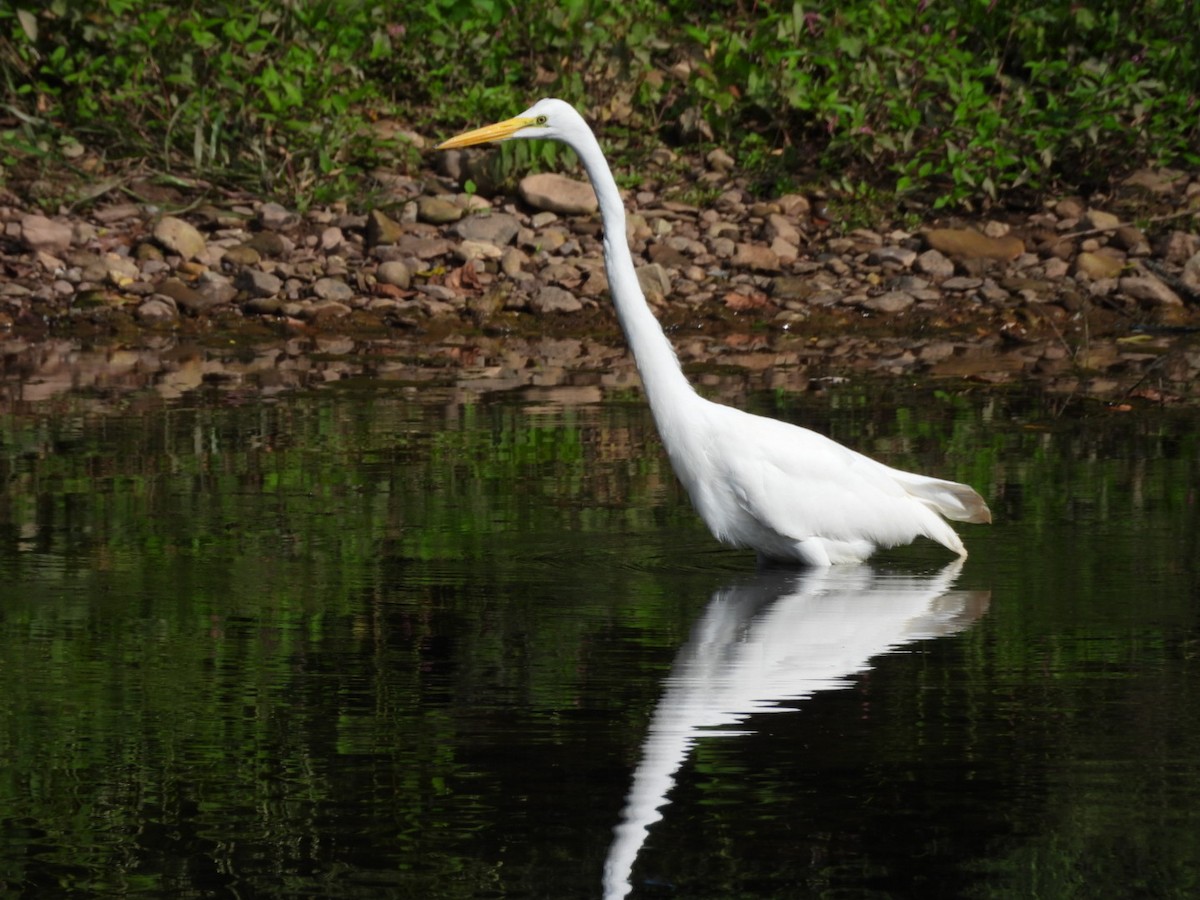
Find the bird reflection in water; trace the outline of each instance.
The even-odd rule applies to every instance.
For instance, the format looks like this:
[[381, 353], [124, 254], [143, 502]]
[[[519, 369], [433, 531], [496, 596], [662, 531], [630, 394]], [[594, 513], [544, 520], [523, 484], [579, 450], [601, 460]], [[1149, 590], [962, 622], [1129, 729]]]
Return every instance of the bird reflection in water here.
[[703, 737], [745, 735], [753, 731], [745, 722], [752, 714], [791, 711], [794, 703], [818, 692], [848, 687], [854, 676], [870, 668], [870, 659], [909, 642], [947, 635], [966, 629], [986, 611], [989, 592], [949, 591], [962, 566], [959, 559], [931, 577], [885, 574], [865, 565], [806, 570], [763, 569], [750, 581], [717, 590], [676, 658], [663, 695], [651, 719], [643, 749], [604, 868], [604, 900], [618, 900], [630, 893], [632, 868], [652, 824], [660, 820], [676, 775], [696, 741]]

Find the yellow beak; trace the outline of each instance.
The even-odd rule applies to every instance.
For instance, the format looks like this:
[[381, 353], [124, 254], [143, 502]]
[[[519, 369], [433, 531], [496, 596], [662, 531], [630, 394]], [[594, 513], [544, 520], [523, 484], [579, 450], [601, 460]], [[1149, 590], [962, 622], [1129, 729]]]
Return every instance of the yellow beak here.
[[509, 138], [517, 131], [535, 123], [534, 118], [524, 117], [515, 117], [498, 123], [462, 133], [439, 144], [435, 149], [443, 150], [469, 146], [491, 141], [499, 141]]

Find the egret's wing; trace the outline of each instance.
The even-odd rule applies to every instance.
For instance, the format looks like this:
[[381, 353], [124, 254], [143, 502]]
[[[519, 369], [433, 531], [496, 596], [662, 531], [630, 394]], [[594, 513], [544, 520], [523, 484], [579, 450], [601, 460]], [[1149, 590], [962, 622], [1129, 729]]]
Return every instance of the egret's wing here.
[[765, 527], [799, 541], [813, 536], [846, 541], [869, 540], [880, 546], [891, 546], [924, 534], [940, 541], [948, 527], [936, 514], [929, 503], [892, 475], [896, 471], [817, 433], [776, 420], [741, 414], [733, 432], [724, 431], [717, 454], [725, 462], [728, 481], [740, 505]]

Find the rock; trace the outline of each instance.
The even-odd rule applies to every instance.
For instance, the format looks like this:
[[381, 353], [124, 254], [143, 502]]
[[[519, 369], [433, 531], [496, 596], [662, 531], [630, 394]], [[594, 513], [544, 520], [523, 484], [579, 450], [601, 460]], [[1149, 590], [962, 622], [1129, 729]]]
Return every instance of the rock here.
[[135, 260], [112, 253], [106, 253], [100, 260], [104, 275], [104, 279], [113, 286], [121, 288], [129, 285], [141, 278], [141, 272]]
[[347, 302], [354, 297], [354, 290], [344, 282], [339, 279], [324, 276], [313, 283], [312, 290], [313, 295], [323, 300], [342, 302]]
[[329, 226], [322, 230], [319, 240], [319, 245], [322, 250], [328, 252], [335, 250], [342, 246], [345, 242], [344, 234], [341, 228], [336, 226]]
[[411, 273], [407, 265], [401, 261], [394, 260], [381, 263], [376, 271], [376, 278], [381, 283], [405, 289], [409, 289], [411, 282]]
[[954, 272], [954, 264], [942, 253], [935, 249], [930, 249], [919, 255], [915, 260], [913, 266], [916, 271], [934, 278], [947, 278], [952, 276]]
[[681, 269], [689, 265], [689, 259], [683, 252], [665, 242], [654, 242], [647, 247], [647, 255], [652, 262], [667, 267]]
[[265, 258], [277, 258], [290, 253], [294, 246], [290, 240], [276, 232], [265, 231], [254, 234], [240, 246], [252, 249]]
[[1156, 242], [1155, 251], [1168, 263], [1175, 265], [1182, 265], [1200, 251], [1200, 235], [1196, 235], [1186, 232], [1175, 230]]
[[1095, 281], [1117, 277], [1125, 266], [1125, 261], [1116, 257], [1106, 254], [1087, 252], [1078, 253], [1075, 262], [1075, 273], [1085, 273], [1091, 280]]
[[769, 248], [775, 255], [781, 264], [788, 264], [796, 261], [799, 257], [799, 248], [795, 245], [781, 238], [775, 238], [771, 243]]
[[736, 163], [733, 157], [723, 149], [718, 147], [709, 152], [705, 158], [709, 168], [717, 172], [726, 173], [730, 171], [735, 167]]
[[283, 283], [281, 279], [270, 273], [255, 269], [246, 269], [239, 273], [235, 282], [237, 289], [246, 293], [253, 297], [270, 297], [279, 294], [283, 287]]
[[519, 194], [526, 203], [535, 209], [546, 210], [566, 215], [585, 215], [595, 213], [598, 209], [598, 202], [590, 183], [577, 181], [555, 173], [541, 173], [524, 177], [519, 184]]
[[501, 271], [507, 276], [511, 278], [520, 274], [523, 270], [524, 264], [528, 261], [528, 257], [520, 250], [514, 247], [506, 249], [503, 253], [500, 264]]
[[174, 301], [177, 309], [192, 315], [199, 315], [207, 311], [218, 303], [177, 279], [171, 278], [163, 281], [158, 287], [158, 292]]
[[222, 274], [209, 270], [201, 274], [196, 285], [196, 289], [206, 301], [210, 301], [212, 305], [218, 305], [231, 303], [236, 298], [237, 290], [231, 281]]
[[1133, 173], [1125, 179], [1124, 185], [1128, 187], [1139, 187], [1156, 194], [1167, 194], [1175, 190], [1176, 186], [1184, 176], [1180, 172], [1168, 169], [1157, 170], [1151, 169], [1142, 169]]
[[768, 241], [782, 240], [793, 246], [798, 247], [802, 242], [802, 236], [799, 229], [789, 217], [776, 213], [768, 214], [764, 234]]
[[164, 249], [187, 260], [193, 259], [201, 255], [206, 247], [205, 239], [196, 228], [184, 220], [171, 216], [163, 216], [154, 226], [153, 237]]
[[351, 308], [344, 303], [333, 300], [324, 300], [307, 309], [305, 318], [316, 321], [343, 317], [351, 312]]
[[875, 248], [868, 253], [868, 263], [872, 265], [883, 265], [890, 264], [905, 269], [910, 268], [918, 257], [916, 251], [904, 247], [887, 245]]
[[282, 301], [274, 297], [257, 297], [249, 300], [241, 306], [243, 312], [253, 315], [276, 315], [281, 312], [283, 305]]
[[501, 259], [503, 252], [500, 247], [490, 242], [471, 240], [464, 240], [456, 246], [452, 255], [458, 260], [463, 262], [480, 259], [485, 260], [491, 259], [496, 260]]
[[1124, 225], [1117, 228], [1111, 240], [1113, 246], [1125, 251], [1132, 256], [1150, 256], [1150, 246], [1145, 236], [1140, 229], [1130, 225]]
[[404, 227], [379, 210], [375, 209], [368, 214], [366, 226], [366, 241], [368, 248], [383, 244], [396, 244], [405, 233]]
[[1158, 279], [1151, 275], [1123, 277], [1119, 281], [1119, 288], [1121, 292], [1130, 297], [1146, 304], [1164, 306], [1183, 306], [1182, 301], [1177, 294]]
[[909, 294], [897, 291], [893, 291], [866, 300], [862, 306], [873, 311], [891, 314], [902, 312], [915, 304], [915, 298]]
[[670, 278], [663, 266], [656, 263], [641, 266], [636, 269], [637, 279], [646, 297], [650, 299], [664, 299], [669, 295], [671, 288]]
[[422, 237], [410, 234], [404, 234], [395, 246], [403, 257], [414, 257], [421, 260], [428, 260], [447, 255], [451, 253], [454, 247], [454, 243], [445, 238], [437, 237]]
[[439, 196], [422, 196], [417, 199], [418, 220], [437, 225], [447, 224], [459, 221], [463, 217], [464, 209], [446, 198]]
[[566, 312], [576, 312], [582, 309], [582, 303], [570, 292], [562, 288], [551, 286], [543, 286], [530, 299], [529, 304], [531, 309], [539, 313]]
[[1043, 268], [1046, 278], [1053, 280], [1058, 280], [1064, 278], [1068, 274], [1070, 267], [1069, 263], [1065, 260], [1054, 258], [1050, 258], [1044, 264]]
[[795, 219], [802, 219], [808, 217], [811, 212], [811, 204], [808, 198], [800, 194], [785, 194], [779, 198], [779, 205], [782, 214]]
[[1054, 207], [1054, 213], [1061, 220], [1077, 220], [1082, 217], [1086, 209], [1084, 202], [1080, 199], [1076, 197], [1070, 197], [1059, 200]]
[[69, 223], [57, 222], [39, 214], [29, 214], [22, 217], [20, 224], [21, 241], [31, 250], [43, 252], [55, 256], [61, 256], [70, 248], [74, 231]]
[[769, 248], [756, 244], [738, 243], [731, 262], [734, 267], [747, 268], [755, 271], [772, 273], [780, 271], [781, 267], [778, 255]]
[[178, 311], [175, 303], [169, 296], [161, 295], [155, 295], [144, 301], [135, 312], [136, 318], [143, 323], [155, 324], [173, 321], [178, 318]]
[[273, 231], [280, 231], [290, 229], [296, 226], [299, 221], [299, 216], [276, 202], [264, 202], [258, 210], [258, 221], [263, 228]]
[[222, 261], [234, 266], [246, 266], [257, 265], [262, 258], [259, 251], [247, 243], [243, 243], [225, 249]]
[[142, 262], [153, 261], [160, 261], [164, 260], [164, 255], [159, 247], [149, 242], [141, 242], [136, 247], [134, 251], [135, 258]]
[[968, 260], [987, 260], [1010, 261], [1016, 259], [1024, 250], [1024, 242], [1013, 235], [998, 237], [990, 237], [969, 229], [933, 229], [923, 233], [924, 238], [931, 248], [953, 258]]
[[1180, 280], [1184, 287], [1191, 291], [1195, 295], [1200, 296], [1200, 251], [1189, 259], [1184, 265], [1180, 276]]
[[944, 290], [959, 292], [964, 292], [980, 288], [983, 284], [983, 279], [976, 277], [962, 276], [946, 279], [941, 285]]
[[488, 242], [498, 247], [503, 247], [513, 242], [520, 229], [520, 224], [515, 216], [505, 213], [494, 213], [487, 215], [475, 215], [459, 220], [451, 230], [455, 234], [465, 240]]
[[1121, 225], [1121, 221], [1119, 217], [1113, 214], [1101, 210], [1089, 209], [1082, 218], [1081, 223], [1085, 229], [1094, 230], [1114, 230]]

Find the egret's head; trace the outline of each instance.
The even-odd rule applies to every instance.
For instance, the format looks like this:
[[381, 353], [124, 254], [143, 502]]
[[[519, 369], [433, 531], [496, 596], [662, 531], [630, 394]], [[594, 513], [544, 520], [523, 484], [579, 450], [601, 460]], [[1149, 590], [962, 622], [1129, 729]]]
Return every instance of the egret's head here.
[[439, 144], [436, 149], [442, 150], [465, 147], [487, 142], [515, 139], [543, 139], [558, 140], [571, 143], [574, 136], [582, 129], [586, 133], [587, 127], [582, 118], [570, 104], [554, 98], [548, 98], [539, 101], [531, 107], [517, 116], [507, 120], [460, 134]]

